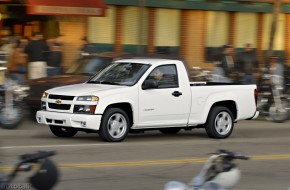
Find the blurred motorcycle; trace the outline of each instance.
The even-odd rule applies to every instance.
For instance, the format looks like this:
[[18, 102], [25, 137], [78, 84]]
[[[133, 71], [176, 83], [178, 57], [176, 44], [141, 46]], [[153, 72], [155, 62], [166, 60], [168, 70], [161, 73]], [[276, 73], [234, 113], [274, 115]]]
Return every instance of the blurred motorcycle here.
[[[7, 175], [1, 175], [0, 178], [0, 190], [6, 190], [10, 189], [15, 188], [15, 185], [11, 183], [17, 176], [18, 172], [25, 172], [34, 171], [32, 176], [29, 177], [29, 182], [31, 183], [26, 185], [30, 185], [36, 189], [41, 190], [49, 190], [53, 188], [56, 184], [58, 181], [59, 173], [57, 168], [55, 164], [49, 157], [55, 155], [55, 152], [51, 151], [40, 151], [35, 153], [29, 154], [25, 154], [20, 156], [20, 160], [15, 166], [15, 167], [11, 173]], [[19, 189], [31, 189], [31, 187], [24, 187], [24, 184], [23, 187], [19, 187]]]
[[283, 85], [280, 84], [278, 76], [270, 74], [263, 74], [261, 84], [259, 88], [259, 94], [257, 108], [260, 112], [261, 116], [263, 116], [267, 119], [279, 123], [285, 122], [286, 120], [290, 118], [290, 95], [286, 93], [284, 93], [284, 90]]
[[241, 177], [241, 172], [237, 164], [232, 161], [237, 159], [248, 160], [249, 156], [232, 152], [225, 150], [220, 150], [217, 152], [212, 154], [201, 170], [199, 174], [195, 177], [192, 180], [188, 185], [178, 181], [171, 181], [165, 184], [164, 190], [225, 190], [233, 188], [239, 181]]
[[5, 129], [13, 129], [17, 128], [22, 121], [23, 121], [25, 113], [25, 106], [24, 99], [28, 94], [29, 87], [24, 85], [20, 85], [16, 82], [10, 78], [6, 78], [5, 80], [5, 84], [1, 86], [0, 87], [0, 127], [1, 127]]
[[211, 72], [210, 70], [206, 70], [199, 67], [192, 67], [190, 73], [191, 77], [191, 81], [195, 82], [210, 81], [211, 77]]

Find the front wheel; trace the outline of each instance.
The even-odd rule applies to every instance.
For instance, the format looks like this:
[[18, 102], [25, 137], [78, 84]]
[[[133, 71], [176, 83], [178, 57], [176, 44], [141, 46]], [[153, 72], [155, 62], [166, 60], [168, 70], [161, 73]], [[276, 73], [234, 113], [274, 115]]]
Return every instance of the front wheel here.
[[212, 138], [226, 138], [230, 136], [233, 130], [234, 125], [232, 112], [227, 108], [226, 107], [218, 106], [217, 107], [213, 107], [210, 111], [209, 115], [207, 119], [206, 125], [205, 127], [207, 135]]
[[14, 129], [18, 127], [21, 123], [24, 118], [24, 112], [22, 107], [14, 105], [8, 108], [4, 107], [0, 110], [0, 126], [4, 128], [5, 129]]
[[273, 121], [277, 123], [282, 123], [286, 121], [290, 116], [290, 103], [288, 102], [282, 101], [281, 104], [282, 104], [281, 108], [278, 108], [274, 103], [270, 106], [269, 113], [270, 116]]
[[72, 128], [60, 127], [62, 126], [49, 125], [51, 131], [55, 136], [60, 137], [73, 137], [78, 131], [76, 129]]
[[105, 141], [110, 142], [118, 142], [123, 141], [126, 137], [128, 133], [130, 126], [130, 122], [127, 113], [121, 109], [117, 108], [110, 108], [105, 111], [105, 112], [102, 118], [101, 125], [99, 132], [100, 137]]

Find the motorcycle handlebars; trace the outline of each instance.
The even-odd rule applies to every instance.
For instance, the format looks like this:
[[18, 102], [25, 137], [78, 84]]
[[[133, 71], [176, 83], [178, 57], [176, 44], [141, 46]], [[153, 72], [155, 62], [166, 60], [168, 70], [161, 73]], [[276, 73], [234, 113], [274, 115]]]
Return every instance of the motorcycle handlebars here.
[[54, 155], [57, 153], [54, 151], [39, 151], [39, 152], [31, 154], [25, 154], [20, 156], [20, 159], [23, 161], [20, 163], [25, 163], [36, 162], [38, 160], [43, 159]]
[[229, 151], [221, 149], [216, 153], [214, 153], [220, 155], [229, 159], [237, 159], [246, 160], [250, 159], [250, 156], [244, 154], [236, 153]]

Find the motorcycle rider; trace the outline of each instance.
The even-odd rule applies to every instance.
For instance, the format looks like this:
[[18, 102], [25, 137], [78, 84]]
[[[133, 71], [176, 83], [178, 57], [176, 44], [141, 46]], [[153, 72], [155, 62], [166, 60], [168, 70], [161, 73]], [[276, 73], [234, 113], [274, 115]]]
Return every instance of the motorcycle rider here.
[[283, 63], [280, 62], [277, 55], [275, 54], [273, 54], [270, 58], [269, 64], [268, 67], [269, 74], [273, 75], [274, 76], [272, 82], [276, 85], [283, 88], [284, 86], [284, 67]]

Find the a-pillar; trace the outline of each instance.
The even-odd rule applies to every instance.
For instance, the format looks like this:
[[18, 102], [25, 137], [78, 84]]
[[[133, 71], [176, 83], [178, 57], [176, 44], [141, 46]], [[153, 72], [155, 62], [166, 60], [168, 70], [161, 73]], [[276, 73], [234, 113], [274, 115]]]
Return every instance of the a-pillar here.
[[200, 10], [182, 10], [181, 17], [181, 26], [180, 51], [180, 55], [187, 63], [189, 67], [193, 67], [193, 66], [197, 67], [206, 68], [209, 66], [205, 63], [205, 47], [206, 25], [206, 11]]

